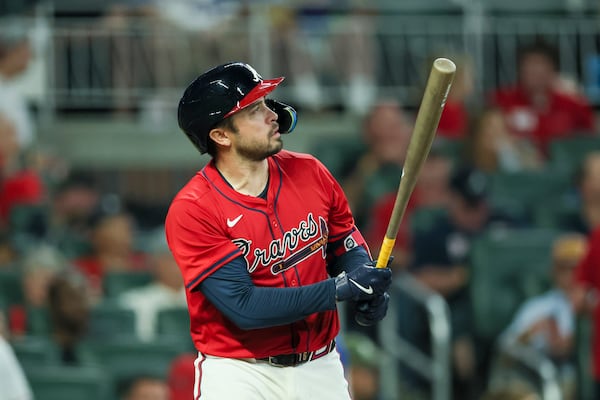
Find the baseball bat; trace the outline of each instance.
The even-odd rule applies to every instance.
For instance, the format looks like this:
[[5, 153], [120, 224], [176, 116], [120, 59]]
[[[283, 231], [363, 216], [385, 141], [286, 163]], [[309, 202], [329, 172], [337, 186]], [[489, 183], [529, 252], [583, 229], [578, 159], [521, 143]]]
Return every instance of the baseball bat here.
[[452, 82], [457, 67], [451, 60], [444, 58], [437, 58], [433, 63], [418, 112], [413, 131], [409, 144], [398, 190], [390, 219], [377, 261], [376, 268], [385, 268], [393, 249], [398, 232], [409, 198], [415, 187], [418, 175], [429, 153]]

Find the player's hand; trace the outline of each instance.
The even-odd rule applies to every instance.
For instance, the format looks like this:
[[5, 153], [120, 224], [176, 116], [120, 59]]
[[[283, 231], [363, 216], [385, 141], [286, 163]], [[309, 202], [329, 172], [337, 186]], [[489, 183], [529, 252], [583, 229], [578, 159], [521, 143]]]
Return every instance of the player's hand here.
[[373, 325], [384, 318], [387, 312], [389, 301], [389, 294], [387, 292], [377, 296], [371, 300], [361, 301], [356, 304], [355, 311], [355, 321], [362, 326], [369, 326]]
[[391, 284], [392, 274], [390, 268], [379, 268], [373, 267], [371, 262], [354, 269], [348, 272], [343, 272], [335, 278], [336, 292], [336, 300], [341, 301], [352, 300], [357, 301], [366, 300], [370, 300], [377, 296], [382, 294], [388, 289]]
[[271, 99], [266, 99], [265, 102], [268, 107], [278, 115], [277, 121], [279, 125], [279, 130], [280, 134], [291, 133], [294, 129], [296, 125], [297, 121], [297, 114], [294, 108], [287, 104]]

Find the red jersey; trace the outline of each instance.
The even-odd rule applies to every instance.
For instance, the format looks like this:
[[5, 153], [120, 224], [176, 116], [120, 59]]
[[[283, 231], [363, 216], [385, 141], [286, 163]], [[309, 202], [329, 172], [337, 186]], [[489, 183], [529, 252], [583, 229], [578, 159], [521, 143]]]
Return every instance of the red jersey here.
[[313, 284], [329, 278], [326, 268], [327, 254], [340, 255], [354, 247], [366, 244], [356, 227], [345, 196], [340, 186], [326, 168], [312, 156], [284, 151], [268, 158], [269, 178], [266, 199], [242, 194], [234, 190], [219, 173], [212, 161], [191, 179], [177, 195], [170, 206], [165, 225], [167, 241], [184, 278], [191, 323], [191, 334], [196, 347], [200, 352], [211, 355], [235, 358], [255, 358], [317, 350], [328, 344], [338, 334], [339, 322], [336, 310], [315, 313], [292, 324], [252, 330], [242, 330], [224, 316], [198, 289], [198, 285], [214, 271], [237, 257], [243, 256], [252, 280], [256, 286], [271, 287], [293, 287]]
[[507, 118], [507, 122], [510, 129], [521, 136], [531, 139], [543, 153], [547, 153], [548, 145], [553, 139], [567, 137], [572, 134], [584, 131], [592, 132], [594, 128], [594, 116], [593, 111], [585, 99], [581, 97], [572, 96], [554, 91], [549, 94], [549, 102], [546, 110], [538, 110], [534, 109], [527, 94], [518, 86], [512, 88], [502, 89], [493, 94], [492, 102], [502, 109]]
[[[588, 288], [593, 289], [600, 290], [600, 228], [597, 228], [590, 236], [588, 251], [586, 255], [580, 262], [575, 271], [575, 281]], [[600, 307], [596, 307], [593, 314], [593, 336], [592, 353], [593, 375], [596, 380], [600, 380]]]
[[441, 115], [438, 127], [437, 136], [449, 139], [458, 140], [463, 139], [466, 135], [469, 118], [467, 110], [463, 103], [448, 100], [445, 105]]
[[11, 211], [15, 206], [22, 205], [27, 205], [38, 204], [43, 200], [44, 192], [44, 186], [40, 177], [30, 170], [24, 170], [4, 179], [0, 179], [0, 222], [8, 220]]

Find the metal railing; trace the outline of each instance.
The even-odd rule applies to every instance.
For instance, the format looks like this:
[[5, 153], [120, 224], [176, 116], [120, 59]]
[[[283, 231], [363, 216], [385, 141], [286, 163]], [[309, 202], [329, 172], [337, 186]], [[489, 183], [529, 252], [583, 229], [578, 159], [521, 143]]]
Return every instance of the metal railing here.
[[[400, 388], [398, 383], [400, 378], [399, 363], [403, 364], [416, 372], [427, 380], [431, 382], [431, 400], [447, 400], [451, 398], [450, 335], [449, 310], [446, 302], [441, 296], [427, 288], [408, 274], [404, 274], [394, 280], [390, 293], [391, 299], [389, 308], [386, 318], [380, 322], [380, 338], [383, 356], [381, 360], [382, 390], [383, 400], [394, 400], [400, 398]], [[395, 295], [401, 294], [407, 295], [426, 310], [429, 326], [431, 342], [431, 355], [426, 355], [398, 334], [398, 318], [402, 318], [398, 311], [398, 306], [394, 301]]]
[[[501, 342], [499, 345], [499, 356], [512, 360], [525, 368], [534, 375], [541, 395], [543, 400], [562, 400], [563, 398], [559, 382], [557, 369], [551, 360], [543, 354], [528, 346], [514, 342], [506, 343]], [[499, 382], [495, 385], [501, 385], [503, 382]]]
[[[184, 31], [157, 18], [109, 18], [86, 20], [67, 18], [49, 20], [50, 38], [48, 51], [43, 54], [48, 92], [40, 105], [54, 108], [81, 109], [103, 108], [126, 109], [173, 105], [185, 84], [200, 72], [217, 63], [235, 59], [249, 60], [264, 76], [285, 75], [289, 78], [277, 94], [291, 102], [301, 102], [307, 87], [319, 91], [317, 104], [336, 105], [358, 95], [351, 91], [355, 83], [361, 84], [365, 96], [382, 97], [393, 96], [409, 106], [418, 106], [431, 57], [465, 55], [472, 60], [476, 92], [473, 101], [480, 104], [487, 90], [515, 81], [517, 51], [520, 45], [542, 36], [559, 48], [561, 73], [579, 83], [594, 104], [600, 104], [600, 26], [596, 16], [496, 17], [486, 15], [476, 2], [459, 15], [439, 16], [400, 15], [396, 13], [336, 13], [314, 17], [304, 17], [295, 24], [276, 26], [269, 18], [270, 6], [260, 2], [250, 8], [250, 13], [234, 23], [224, 24], [227, 28], [206, 32]], [[367, 89], [371, 86], [377, 91], [372, 94]]]

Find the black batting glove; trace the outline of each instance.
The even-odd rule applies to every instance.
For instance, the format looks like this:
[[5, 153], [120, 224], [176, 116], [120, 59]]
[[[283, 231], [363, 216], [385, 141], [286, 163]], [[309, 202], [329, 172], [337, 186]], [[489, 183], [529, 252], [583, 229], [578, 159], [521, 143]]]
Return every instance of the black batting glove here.
[[366, 300], [370, 300], [377, 296], [382, 294], [388, 289], [391, 284], [392, 274], [390, 268], [376, 268], [373, 266], [375, 262], [371, 261], [348, 272], [343, 272], [335, 278], [336, 292], [336, 300], [341, 301], [352, 300], [357, 301]]
[[386, 292], [370, 300], [361, 301], [356, 304], [355, 311], [355, 321], [362, 326], [370, 326], [375, 324], [384, 318], [387, 312], [389, 301], [389, 294]]

